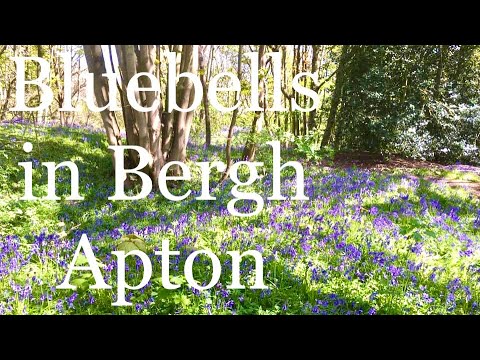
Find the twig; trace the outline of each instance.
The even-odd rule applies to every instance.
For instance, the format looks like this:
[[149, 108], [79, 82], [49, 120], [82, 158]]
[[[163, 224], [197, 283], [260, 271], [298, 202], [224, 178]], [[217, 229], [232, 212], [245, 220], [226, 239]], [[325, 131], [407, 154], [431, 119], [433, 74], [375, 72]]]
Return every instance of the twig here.
[[78, 224], [73, 227], [67, 232], [66, 232], [60, 236], [59, 235], [59, 239], [63, 239], [64, 238], [73, 231], [80, 227], [81, 225], [82, 224]]

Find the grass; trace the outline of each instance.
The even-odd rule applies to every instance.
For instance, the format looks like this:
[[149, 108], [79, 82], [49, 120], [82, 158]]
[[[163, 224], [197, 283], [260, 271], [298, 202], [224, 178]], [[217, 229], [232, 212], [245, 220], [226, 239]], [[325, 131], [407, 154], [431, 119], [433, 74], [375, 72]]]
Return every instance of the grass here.
[[469, 171], [463, 171], [455, 169], [449, 170], [451, 169], [412, 169], [412, 173], [422, 177], [433, 177], [440, 178], [451, 181], [462, 181], [476, 183], [480, 183], [480, 175], [476, 173]]
[[[80, 129], [40, 128], [36, 130], [19, 125], [3, 125], [0, 129], [0, 214], [0, 313], [7, 314], [233, 314], [478, 314], [480, 263], [479, 229], [480, 223], [479, 201], [464, 190], [453, 189], [427, 180], [429, 173], [419, 173], [420, 178], [398, 172], [378, 172], [358, 169], [326, 170], [311, 163], [305, 166], [305, 184], [308, 201], [265, 201], [265, 208], [258, 216], [246, 218], [230, 216], [226, 210], [227, 203], [232, 199], [230, 181], [213, 191], [218, 201], [196, 201], [192, 196], [181, 202], [170, 202], [157, 193], [137, 201], [110, 202], [114, 184], [106, 142], [103, 134]], [[34, 194], [46, 194], [46, 175], [39, 163], [43, 161], [61, 162], [65, 160], [76, 161], [81, 175], [80, 188], [85, 200], [80, 202], [18, 201], [23, 194], [23, 170], [16, 163], [23, 161], [34, 161]], [[143, 238], [153, 265], [153, 278], [143, 290], [129, 291], [127, 298], [135, 305], [130, 307], [111, 307], [116, 295], [116, 260], [111, 254], [129, 233]], [[107, 282], [113, 286], [113, 290], [93, 290], [83, 287], [76, 291], [56, 289], [65, 276], [80, 236], [84, 233], [88, 235]], [[264, 261], [264, 280], [269, 290], [230, 290], [225, 287], [231, 282], [231, 263], [227, 251], [261, 250]], [[222, 273], [219, 283], [213, 288], [200, 292], [186, 285], [183, 270], [185, 260], [192, 250], [210, 248], [221, 260]], [[178, 290], [165, 290], [162, 285], [160, 260], [152, 255], [163, 239], [169, 240], [170, 248], [181, 252], [180, 257], [171, 257], [171, 281], [182, 285]], [[208, 151], [193, 145], [189, 150], [190, 161], [223, 160], [223, 150], [217, 146]], [[194, 277], [201, 282], [210, 280], [211, 264], [205, 257], [194, 265]], [[259, 192], [265, 199], [271, 191], [271, 178], [267, 169], [262, 179], [245, 190]], [[241, 263], [242, 283], [252, 285], [255, 273], [253, 261], [247, 260]], [[127, 280], [132, 285], [140, 281], [142, 268], [131, 258]], [[450, 171], [439, 176], [479, 181], [478, 176], [472, 172]], [[58, 194], [67, 194], [69, 181], [68, 172], [59, 171]], [[187, 188], [200, 191], [198, 172], [193, 172], [194, 179], [176, 190], [182, 194]], [[258, 157], [271, 168], [270, 147], [261, 147]], [[291, 174], [286, 174], [282, 190], [284, 194], [293, 194]], [[30, 155], [21, 151], [24, 141], [31, 141], [35, 147]], [[253, 202], [245, 201], [239, 204], [245, 212], [254, 209]], [[282, 159], [300, 159], [295, 154], [282, 151]]]

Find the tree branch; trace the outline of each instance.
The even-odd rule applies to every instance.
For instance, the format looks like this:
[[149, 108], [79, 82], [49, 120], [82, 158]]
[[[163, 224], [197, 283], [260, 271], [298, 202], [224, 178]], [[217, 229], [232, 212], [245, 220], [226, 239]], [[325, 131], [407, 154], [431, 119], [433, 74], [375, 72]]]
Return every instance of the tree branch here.
[[314, 91], [318, 93], [318, 92], [325, 84], [327, 82], [337, 73], [338, 68], [327, 77], [324, 81], [314, 88]]

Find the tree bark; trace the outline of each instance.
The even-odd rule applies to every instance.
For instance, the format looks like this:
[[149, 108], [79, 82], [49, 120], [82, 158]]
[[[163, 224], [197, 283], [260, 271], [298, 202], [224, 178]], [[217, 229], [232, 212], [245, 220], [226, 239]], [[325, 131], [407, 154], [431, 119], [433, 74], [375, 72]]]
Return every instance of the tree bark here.
[[200, 80], [202, 84], [203, 92], [203, 98], [202, 100], [204, 109], [205, 131], [205, 145], [208, 149], [211, 144], [211, 127], [209, 109], [208, 93], [206, 73], [207, 69], [207, 60], [205, 55], [206, 49], [206, 45], [202, 45], [198, 47], [199, 64], [199, 68]]
[[[121, 76], [121, 85], [119, 86], [122, 111], [127, 142], [130, 145], [139, 145], [139, 137], [138, 128], [135, 122], [133, 111], [133, 108], [129, 104], [127, 97], [126, 85], [130, 76], [127, 71], [125, 53], [125, 45], [116, 45], [116, 50]], [[129, 166], [134, 167], [139, 163], [139, 157], [137, 151], [129, 151]]]
[[[250, 136], [245, 145], [243, 152], [242, 158], [243, 160], [254, 161], [256, 150], [256, 143], [253, 138], [257, 132], [257, 123], [262, 116], [264, 115], [262, 111], [256, 111], [252, 122]], [[265, 66], [266, 61], [265, 56], [265, 45], [260, 45], [258, 53], [259, 65], [259, 71], [261, 72]], [[261, 77], [259, 77], [259, 105], [263, 110], [264, 106], [264, 90], [265, 92], [264, 79]]]
[[[313, 45], [312, 48], [312, 73], [315, 74], [318, 70], [318, 57], [320, 48], [321, 48], [323, 52], [323, 46]], [[309, 114], [308, 119], [308, 128], [311, 132], [312, 131], [316, 128], [315, 120], [317, 109], [313, 109]], [[317, 92], [319, 91], [317, 90], [315, 85], [313, 81], [312, 82], [312, 86], [311, 88]]]
[[[174, 112], [166, 113], [162, 118], [162, 149], [164, 158], [167, 159], [172, 146], [174, 134], [173, 126], [174, 120]], [[177, 53], [182, 52], [182, 45], [170, 45], [170, 51]], [[176, 57], [177, 61], [176, 66], [176, 75], [178, 76], [180, 72], [181, 60], [182, 54], [179, 58], [178, 54]], [[168, 110], [169, 107], [168, 100], [169, 102], [168, 95], [165, 100], [165, 106]], [[170, 85], [168, 82], [168, 76], [167, 79], [167, 89]]]
[[11, 80], [8, 82], [8, 86], [6, 90], [5, 97], [5, 102], [4, 102], [0, 112], [0, 119], [4, 119], [6, 115], [8, 107], [8, 100], [9, 100], [11, 96], [11, 92], [13, 88], [13, 85], [15, 81], [15, 76], [13, 76]]
[[[172, 118], [172, 114], [163, 113], [163, 109], [159, 94], [151, 91], [138, 91], [134, 94], [135, 100], [140, 106], [153, 108], [147, 112], [138, 111], [132, 108], [126, 96], [126, 86], [137, 73], [144, 72], [154, 75], [159, 72], [157, 61], [157, 51], [155, 45], [122, 45], [116, 47], [121, 77], [120, 85], [123, 114], [128, 144], [140, 146], [147, 150], [151, 156], [151, 160], [149, 164], [143, 171], [149, 175], [155, 188], [158, 186], [158, 176], [166, 161], [186, 161], [186, 149], [192, 124], [193, 110], [187, 113], [175, 111]], [[100, 45], [84, 45], [85, 54], [89, 71], [94, 74], [95, 96], [99, 107], [105, 106], [109, 102], [108, 95], [108, 79], [100, 75], [106, 73], [105, 61]], [[177, 88], [177, 105], [184, 109], [191, 107], [194, 99], [194, 90], [193, 83], [189, 78], [183, 77], [179, 80]], [[121, 141], [119, 128], [113, 113], [105, 109], [101, 114], [107, 134], [107, 138], [110, 145], [120, 145]], [[198, 50], [196, 46], [186, 45], [183, 49], [180, 66], [177, 71], [197, 73], [197, 64], [194, 60]], [[143, 76], [138, 79], [140, 88], [150, 88], [152, 84], [150, 78]], [[134, 164], [138, 164], [138, 155], [135, 151], [129, 157]], [[170, 131], [169, 120], [173, 118], [173, 136]], [[179, 173], [179, 166], [173, 170], [174, 175]]]
[[344, 45], [342, 50], [338, 67], [336, 74], [335, 87], [332, 97], [331, 106], [324, 134], [322, 139], [321, 146], [322, 148], [326, 146], [330, 143], [331, 139], [332, 131], [335, 123], [339, 102], [340, 104], [342, 90], [344, 79], [344, 69], [350, 49], [350, 45]]
[[[169, 153], [168, 161], [177, 161], [186, 162], [186, 149], [189, 137], [194, 111], [184, 112], [174, 111], [173, 132], [173, 138], [172, 147]], [[194, 99], [194, 90], [193, 83], [188, 77], [181, 77], [177, 86], [177, 105], [183, 109], [189, 108], [192, 104]], [[195, 75], [197, 74], [197, 68], [193, 58], [194, 54], [197, 54], [197, 45], [184, 45], [182, 53], [180, 72], [189, 72]], [[179, 167], [172, 167], [173, 173], [179, 176]]]
[[[88, 69], [89, 72], [94, 74], [94, 92], [97, 103], [99, 107], [102, 107], [109, 103], [108, 80], [101, 75], [107, 72], [106, 71], [102, 50], [100, 45], [83, 45]], [[106, 109], [100, 113], [107, 136], [108, 145], [121, 145], [121, 139], [119, 127], [113, 112]], [[112, 154], [113, 164], [115, 164], [115, 159], [113, 151]]]
[[[150, 145], [147, 120], [146, 114], [132, 109], [134, 120], [137, 126], [138, 130], [138, 145], [150, 152]], [[125, 45], [124, 50], [124, 54], [126, 66], [127, 75], [126, 80], [127, 85], [133, 76], [137, 74], [137, 54], [133, 45]], [[139, 92], [137, 91], [134, 93], [135, 97], [135, 101], [140, 105], [145, 104]]]
[[[282, 54], [282, 59], [283, 79], [283, 84], [287, 84], [287, 71], [286, 64], [287, 50], [287, 46], [281, 46]], [[290, 99], [285, 89], [282, 86], [282, 92], [284, 99], [284, 103], [288, 102], [289, 107], [291, 106]], [[286, 112], [284, 118], [284, 129], [287, 133], [289, 124], [289, 120], [288, 116], [289, 112]]]
[[[239, 111], [239, 106], [233, 112], [229, 129], [228, 134], [226, 148], [226, 169], [224, 172], [220, 181], [221, 182], [228, 178], [230, 170], [232, 164], [231, 155], [231, 149], [233, 137], [233, 133], [238, 115]], [[242, 75], [242, 45], [239, 45], [238, 54], [237, 73], [237, 77], [241, 83]], [[236, 93], [235, 100], [235, 104], [240, 101], [241, 91]]]
[[[294, 56], [294, 60], [295, 66], [291, 70], [295, 73], [293, 74], [292, 75], [292, 80], [295, 75], [299, 73], [301, 56], [300, 51], [301, 53], [301, 45], [296, 46], [296, 56]], [[300, 114], [297, 110], [294, 113], [294, 132], [295, 136], [299, 136], [300, 134]], [[300, 95], [297, 91], [295, 94], [295, 99], [297, 104], [300, 104]]]
[[444, 60], [448, 50], [448, 46], [442, 45], [440, 45], [438, 49], [439, 51], [439, 55], [437, 71], [435, 82], [434, 97], [435, 100], [439, 100], [441, 93], [440, 89], [441, 87], [441, 83], [444, 66]]
[[[161, 128], [161, 121], [162, 105], [159, 99], [159, 95], [151, 91], [145, 92], [145, 107], [152, 107], [157, 99], [158, 101], [158, 106], [153, 108], [151, 111], [144, 113], [146, 115], [150, 154], [151, 154], [153, 161], [151, 168], [151, 177], [155, 190], [158, 186], [158, 175], [165, 162], [162, 150], [162, 143], [161, 139], [162, 135]], [[149, 45], [141, 45], [139, 51], [138, 67], [140, 72], [146, 72], [154, 75], [156, 67], [156, 51], [155, 46]], [[146, 88], [150, 88], [152, 85], [150, 78], [143, 76], [139, 80], [142, 87]]]
[[[306, 72], [307, 70], [307, 64], [306, 60], [307, 54], [307, 45], [304, 45], [303, 49], [302, 60], [302, 72]], [[302, 116], [303, 127], [302, 130], [302, 135], [307, 135], [308, 128], [307, 127], [307, 113], [303, 111]], [[308, 98], [305, 94], [303, 97], [303, 101], [304, 107], [305, 109], [307, 106]], [[307, 77], [303, 77], [303, 85], [306, 89], [307, 85]]]
[[[44, 58], [44, 55], [42, 45], [38, 45], [36, 46], [37, 50], [37, 56], [40, 58]], [[41, 122], [42, 118], [41, 111], [37, 111], [35, 114], [35, 123], [36, 125], [40, 119]], [[38, 103], [37, 105], [39, 105], [41, 101], [41, 94], [40, 87], [37, 87], [37, 91]], [[36, 71], [37, 79], [40, 73], [40, 64], [37, 64]], [[60, 122], [63, 127], [63, 120], [61, 115], [60, 117]], [[59, 89], [58, 84], [58, 77], [56, 77], [57, 86]], [[56, 66], [53, 67], [56, 68]]]

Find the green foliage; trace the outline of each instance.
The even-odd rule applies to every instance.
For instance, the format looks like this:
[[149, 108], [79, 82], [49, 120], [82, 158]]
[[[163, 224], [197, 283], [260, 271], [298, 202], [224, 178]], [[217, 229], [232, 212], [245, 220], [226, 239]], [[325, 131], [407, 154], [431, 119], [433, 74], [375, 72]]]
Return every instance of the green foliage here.
[[[269, 202], [259, 216], [251, 218], [238, 218], [220, 213], [219, 208], [227, 203], [232, 184], [228, 182], [213, 192], [218, 200], [214, 202], [187, 201], [171, 203], [157, 194], [135, 202], [110, 202], [107, 197], [112, 194], [113, 178], [109, 175], [111, 163], [102, 135], [73, 130], [39, 128], [37, 135], [19, 126], [2, 127], [2, 143], [20, 149], [22, 142], [28, 140], [34, 143], [33, 158], [43, 161], [77, 159], [81, 174], [81, 191], [85, 198], [84, 202], [18, 202], [22, 192], [22, 174], [15, 163], [29, 159], [22, 151], [7, 150], [8, 160], [1, 164], [0, 175], [9, 180], [2, 183], [0, 199], [16, 217], [1, 213], [0, 226], [3, 247], [9, 234], [17, 234], [18, 238], [10, 240], [17, 256], [29, 259], [10, 273], [0, 275], [0, 310], [6, 313], [61, 314], [257, 314], [366, 313], [372, 309], [381, 314], [477, 314], [480, 290], [477, 279], [479, 233], [476, 221], [479, 202], [464, 190], [445, 187], [421, 179], [415, 180], [401, 172], [383, 173], [349, 169], [327, 171], [318, 166], [304, 166], [310, 201], [285, 203]], [[152, 254], [162, 240], [168, 240], [172, 248], [181, 252], [181, 262], [171, 261], [170, 282], [182, 286], [177, 290], [164, 290], [161, 280], [161, 262], [152, 256], [153, 274], [151, 284], [142, 291], [127, 291], [132, 307], [111, 307], [115, 290], [88, 290], [93, 280], [90, 273], [74, 272], [72, 283], [78, 286], [77, 291], [55, 290], [67, 272], [64, 263], [71, 261], [75, 242], [81, 233], [88, 233], [99, 265], [108, 283], [115, 286], [116, 274], [112, 250], [140, 250]], [[227, 251], [253, 249], [261, 250], [264, 261], [264, 279], [270, 291], [225, 289], [231, 280]], [[206, 248], [217, 254], [222, 265], [222, 273], [219, 286], [202, 292], [192, 292], [183, 274], [184, 258], [193, 251]], [[199, 281], [211, 279], [211, 265], [208, 258], [199, 257], [193, 268], [194, 278]], [[453, 170], [449, 172], [417, 172], [417, 176], [443, 176], [454, 179], [478, 181], [478, 175]], [[139, 284], [142, 270], [133, 257], [128, 257], [127, 283]], [[242, 263], [242, 283], [251, 285], [254, 273], [249, 261]], [[258, 151], [258, 160], [271, 167], [271, 148], [261, 145]], [[45, 175], [36, 167], [34, 175], [38, 193], [45, 190]], [[302, 155], [282, 149], [282, 160], [306, 160]], [[245, 190], [268, 194], [265, 183], [259, 182]], [[193, 172], [193, 181], [178, 190], [199, 189], [198, 174]], [[17, 266], [9, 261], [11, 253], [3, 249], [0, 265]], [[283, 174], [287, 185], [281, 192], [286, 195], [295, 192], [289, 185], [291, 175]], [[392, 286], [392, 272], [400, 268], [403, 272]], [[213, 159], [219, 156], [212, 150], [198, 155]], [[58, 183], [59, 194], [64, 194], [68, 188], [63, 181]], [[461, 281], [462, 288], [450, 290], [454, 281]], [[446, 299], [454, 290], [455, 306]], [[76, 265], [86, 264], [86, 259], [80, 255]], [[57, 234], [62, 239], [50, 239], [44, 234]], [[470, 256], [461, 255], [470, 248], [475, 250]], [[22, 297], [27, 289], [32, 297]], [[349, 256], [351, 248], [359, 251]], [[17, 142], [4, 140], [17, 137]]]
[[138, 250], [145, 252], [146, 252], [146, 250], [145, 241], [140, 237], [134, 234], [123, 235], [119, 242], [119, 243], [116, 248], [120, 251], [125, 251], [123, 252], [127, 253], [131, 251]]
[[[392, 154], [398, 154], [409, 157], [447, 162], [464, 161], [479, 163], [479, 146], [480, 118], [478, 104], [480, 100], [479, 81], [479, 51], [477, 46], [357, 46], [352, 51], [353, 55], [345, 68], [345, 81], [343, 85], [342, 102], [337, 118], [336, 143], [341, 150], [364, 150]], [[440, 47], [442, 52], [440, 63]]]
[[294, 140], [295, 148], [296, 152], [300, 158], [308, 160], [319, 161], [321, 160], [332, 161], [334, 157], [335, 152], [332, 146], [327, 146], [321, 149], [319, 138], [314, 134], [305, 135], [299, 136]]

